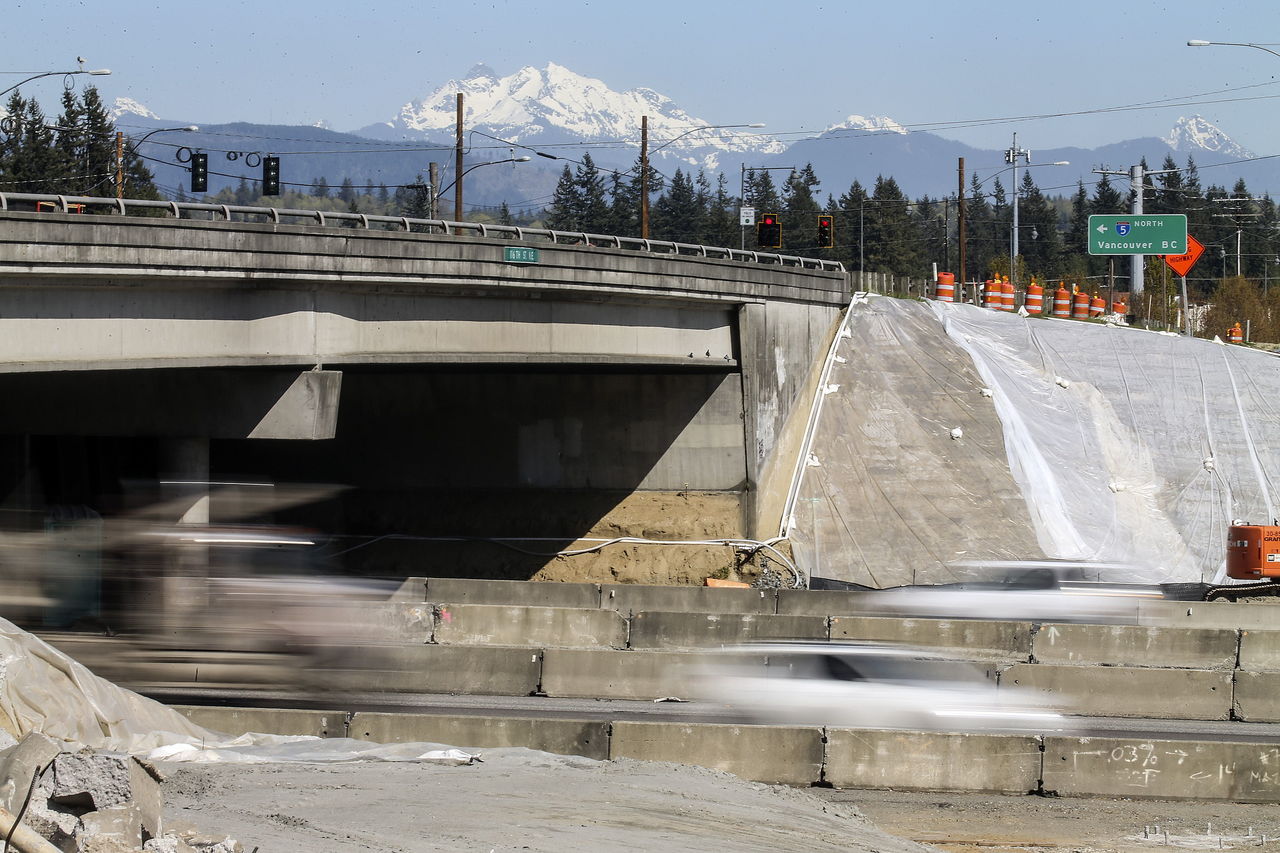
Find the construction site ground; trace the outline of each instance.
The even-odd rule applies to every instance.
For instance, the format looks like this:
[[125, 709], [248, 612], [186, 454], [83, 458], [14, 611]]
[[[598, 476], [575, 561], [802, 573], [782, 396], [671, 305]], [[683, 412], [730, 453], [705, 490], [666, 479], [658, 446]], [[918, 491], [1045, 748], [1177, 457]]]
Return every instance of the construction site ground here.
[[599, 762], [507, 748], [487, 754], [483, 763], [468, 767], [369, 762], [329, 765], [164, 765], [166, 815], [196, 822], [207, 831], [238, 837], [246, 850], [371, 851], [538, 851], [572, 853], [620, 850], [709, 851], [872, 851], [907, 853], [924, 849], [915, 842], [950, 851], [1144, 851], [1167, 847], [1195, 850], [1279, 848], [1280, 822], [1274, 805], [1092, 799], [787, 788], [747, 782], [727, 774], [697, 767], [630, 761]]

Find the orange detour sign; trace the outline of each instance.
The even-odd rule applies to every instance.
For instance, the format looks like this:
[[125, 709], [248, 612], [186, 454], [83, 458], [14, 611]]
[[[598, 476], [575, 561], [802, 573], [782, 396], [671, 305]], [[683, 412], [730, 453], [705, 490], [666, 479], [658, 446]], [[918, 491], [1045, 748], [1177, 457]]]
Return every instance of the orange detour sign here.
[[1185, 277], [1195, 265], [1206, 248], [1195, 238], [1188, 233], [1187, 240], [1188, 250], [1186, 254], [1178, 255], [1167, 255], [1163, 256], [1165, 262], [1177, 275]]

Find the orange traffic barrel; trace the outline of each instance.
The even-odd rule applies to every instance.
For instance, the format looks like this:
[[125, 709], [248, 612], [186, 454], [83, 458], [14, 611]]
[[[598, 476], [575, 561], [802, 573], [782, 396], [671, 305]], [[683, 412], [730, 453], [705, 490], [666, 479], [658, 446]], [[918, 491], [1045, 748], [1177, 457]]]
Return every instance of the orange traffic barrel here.
[[1228, 338], [1230, 343], [1243, 343], [1243, 331], [1240, 323], [1236, 322], [1228, 331]]
[[1095, 294], [1090, 301], [1090, 308], [1089, 313], [1090, 317], [1095, 318], [1103, 316], [1106, 310], [1106, 300]]
[[1086, 292], [1077, 290], [1073, 296], [1072, 305], [1072, 319], [1088, 319], [1090, 310], [1090, 297]]
[[1002, 290], [998, 280], [987, 279], [984, 285], [983, 298], [983, 307], [988, 309], [999, 310], [1002, 304]]
[[1001, 310], [1008, 311], [1014, 311], [1016, 298], [1015, 287], [1006, 276], [1001, 283], [1002, 296], [1001, 305]]
[[1119, 314], [1127, 314], [1127, 302], [1122, 298], [1116, 298], [1112, 304], [1112, 312]]
[[946, 272], [939, 272], [937, 279], [935, 291], [935, 297], [936, 301], [945, 302], [954, 302], [955, 289], [954, 274]]
[[1071, 311], [1071, 295], [1066, 289], [1064, 284], [1060, 284], [1053, 297], [1053, 307], [1052, 316], [1060, 318], [1069, 318]]
[[1025, 309], [1030, 314], [1040, 314], [1043, 310], [1043, 287], [1037, 283], [1033, 279], [1026, 292], [1025, 303]]

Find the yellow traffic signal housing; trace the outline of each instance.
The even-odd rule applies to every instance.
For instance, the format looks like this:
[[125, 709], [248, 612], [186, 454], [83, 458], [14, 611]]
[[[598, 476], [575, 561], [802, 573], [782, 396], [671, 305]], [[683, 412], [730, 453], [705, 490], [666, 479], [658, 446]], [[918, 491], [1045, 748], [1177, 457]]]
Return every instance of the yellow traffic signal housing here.
[[757, 222], [757, 245], [762, 248], [782, 248], [782, 228], [780, 219], [776, 213], [764, 213]]

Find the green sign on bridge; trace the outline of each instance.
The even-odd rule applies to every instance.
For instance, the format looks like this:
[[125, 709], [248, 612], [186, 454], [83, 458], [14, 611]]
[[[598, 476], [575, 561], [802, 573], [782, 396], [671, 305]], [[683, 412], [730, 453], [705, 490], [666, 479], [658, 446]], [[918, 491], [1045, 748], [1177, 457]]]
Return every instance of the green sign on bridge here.
[[1127, 215], [1089, 215], [1088, 233], [1088, 252], [1092, 255], [1181, 255], [1187, 253], [1187, 217], [1180, 214], [1131, 214]]

